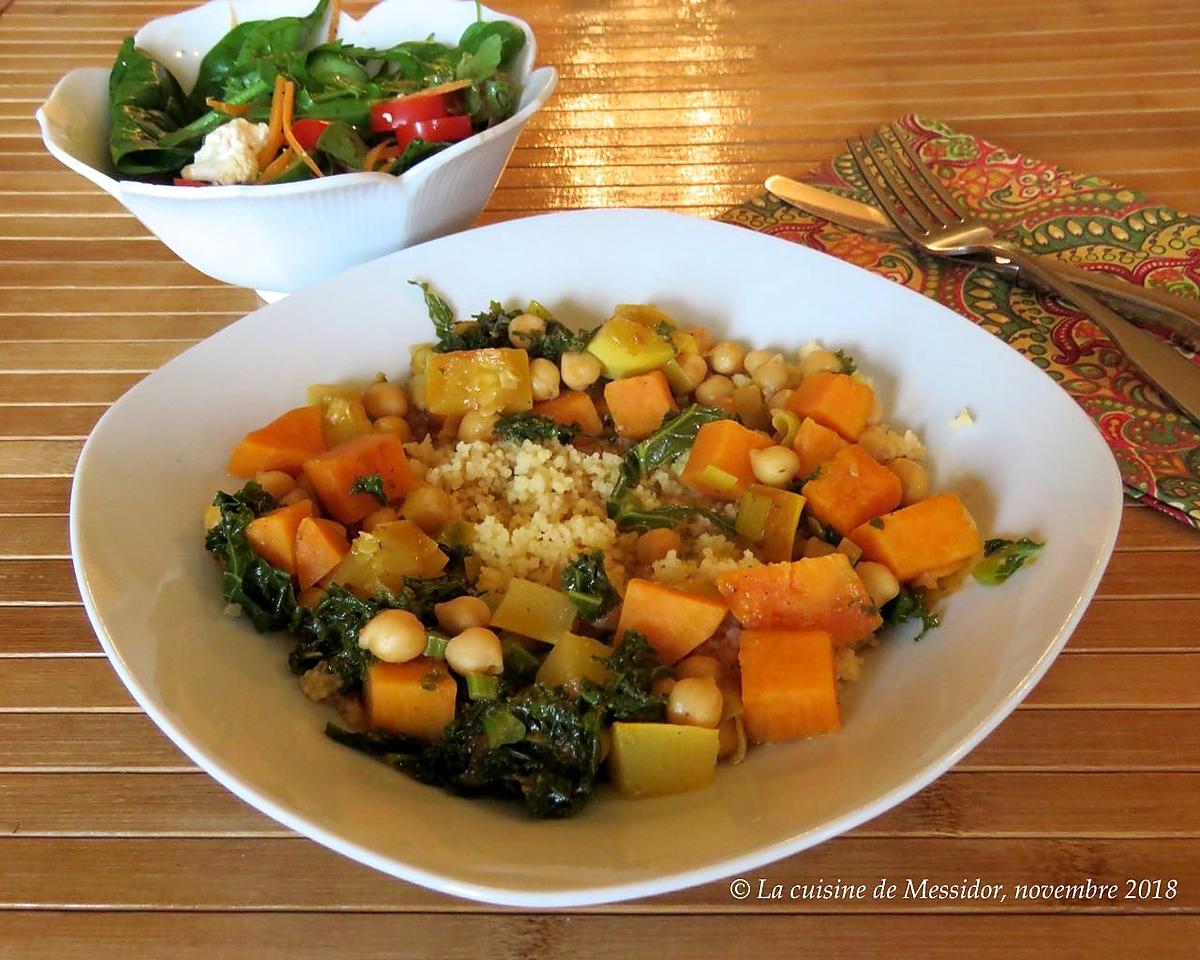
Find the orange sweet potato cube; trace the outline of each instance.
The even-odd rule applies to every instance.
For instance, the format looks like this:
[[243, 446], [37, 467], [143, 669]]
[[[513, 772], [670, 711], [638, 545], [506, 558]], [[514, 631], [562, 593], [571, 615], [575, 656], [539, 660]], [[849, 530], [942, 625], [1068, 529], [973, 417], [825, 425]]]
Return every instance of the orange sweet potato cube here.
[[804, 738], [836, 731], [841, 725], [832, 641], [828, 633], [818, 630], [746, 630], [740, 635], [739, 657], [745, 725], [749, 738], [757, 744]]
[[[771, 446], [772, 440], [764, 433], [749, 429], [732, 419], [725, 419], [701, 425], [680, 479], [698, 492], [716, 499], [737, 500], [754, 478], [750, 457], [751, 451]], [[715, 482], [714, 471], [719, 479], [732, 478], [732, 485]]]
[[234, 476], [251, 477], [262, 471], [281, 470], [296, 476], [306, 460], [325, 451], [320, 409], [306, 406], [288, 411], [266, 426], [251, 432], [233, 449], [227, 471]]
[[877, 462], [860, 445], [849, 445], [821, 466], [818, 475], [803, 486], [802, 491], [807, 500], [807, 508], [814, 517], [844, 536], [860, 525], [893, 509], [900, 504], [902, 496], [901, 484], [896, 474]]
[[658, 429], [667, 413], [677, 409], [666, 377], [660, 369], [640, 375], [611, 381], [604, 388], [605, 399], [619, 437], [635, 440], [645, 439]]
[[368, 726], [372, 729], [404, 734], [431, 742], [439, 738], [447, 725], [454, 720], [457, 685], [443, 661], [433, 658], [420, 657], [403, 663], [372, 662], [364, 686], [364, 697]]
[[685, 592], [653, 581], [635, 578], [628, 582], [616, 634], [616, 643], [620, 643], [628, 629], [642, 632], [664, 662], [671, 665], [681, 659], [714, 634], [726, 616], [727, 608], [721, 598]]
[[806, 417], [799, 426], [793, 445], [800, 461], [798, 476], [806, 477], [850, 444], [834, 431], [818, 423], [810, 417]]
[[716, 584], [734, 616], [748, 629], [817, 629], [830, 633], [836, 646], [853, 645], [880, 628], [882, 621], [863, 583], [844, 554], [834, 553], [825, 556], [731, 570], [717, 575]]
[[793, 391], [785, 407], [802, 418], [808, 417], [835, 431], [846, 440], [855, 441], [866, 426], [874, 404], [874, 392], [867, 384], [848, 375], [825, 372], [807, 378]]
[[305, 591], [337, 566], [350, 550], [344, 527], [335, 521], [310, 517], [302, 520], [297, 529], [295, 544], [295, 570], [301, 589]]
[[313, 517], [313, 505], [310, 501], [304, 500], [291, 505], [274, 510], [248, 523], [245, 530], [247, 540], [255, 553], [276, 567], [291, 573], [296, 573], [295, 543], [298, 529], [304, 520]]
[[358, 479], [380, 474], [383, 490], [389, 502], [398, 500], [417, 485], [403, 448], [403, 443], [395, 433], [376, 433], [356, 437], [304, 462], [304, 473], [315, 491], [322, 507], [342, 524], [355, 523], [382, 505], [370, 494], [349, 492]]
[[604, 426], [595, 403], [587, 392], [580, 391], [568, 391], [553, 399], [534, 404], [533, 413], [548, 417], [561, 426], [579, 425], [582, 436], [599, 437], [604, 434]]
[[862, 548], [865, 558], [888, 566], [900, 581], [909, 582], [927, 574], [938, 576], [947, 575], [982, 550], [982, 541], [974, 520], [956, 494], [948, 493], [933, 496], [914, 504], [865, 523], [850, 532], [849, 537]]

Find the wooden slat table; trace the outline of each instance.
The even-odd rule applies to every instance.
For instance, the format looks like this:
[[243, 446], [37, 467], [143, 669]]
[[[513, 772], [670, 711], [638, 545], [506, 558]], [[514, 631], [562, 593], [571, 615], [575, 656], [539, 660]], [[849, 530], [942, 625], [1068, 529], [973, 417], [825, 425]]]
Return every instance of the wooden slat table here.
[[[1174, 878], [1176, 897], [1086, 905], [1048, 898], [1025, 903], [736, 901], [722, 882], [644, 902], [565, 914], [520, 914], [457, 901], [386, 878], [292, 834], [253, 811], [194, 768], [135, 707], [102, 656], [80, 605], [69, 562], [66, 518], [71, 472], [83, 439], [105, 408], [148, 371], [256, 306], [254, 294], [216, 284], [181, 263], [113, 202], [51, 159], [39, 142], [32, 111], [68, 66], [110, 64], [119, 41], [147, 19], [188, 5], [174, 0], [0, 0], [0, 654], [0, 957], [107, 958], [154, 957], [556, 957], [603, 943], [611, 955], [879, 957], [1196, 956], [1200, 918], [1200, 536], [1144, 508], [1127, 507], [1115, 557], [1094, 603], [1062, 656], [1025, 704], [956, 769], [905, 804], [846, 836], [752, 874], [786, 886], [825, 878], [1050, 883]], [[526, 131], [483, 221], [589, 206], [645, 205], [711, 216], [753, 192], [769, 172], [797, 173], [834, 152], [844, 135], [915, 109], [1024, 151], [1140, 187], [1182, 210], [1199, 208], [1200, 32], [1193, 0], [1013, 0], [1002, 7], [903, 0], [886, 13], [871, 0], [616, 0], [509, 0], [539, 33], [541, 59], [560, 67], [561, 91]]]

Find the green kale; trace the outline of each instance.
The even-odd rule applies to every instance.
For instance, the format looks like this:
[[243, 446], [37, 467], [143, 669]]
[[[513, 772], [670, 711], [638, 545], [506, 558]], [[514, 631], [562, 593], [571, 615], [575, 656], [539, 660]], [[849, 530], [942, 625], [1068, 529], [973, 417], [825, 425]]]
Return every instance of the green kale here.
[[534, 337], [528, 350], [531, 359], [541, 357], [560, 364], [564, 352], [583, 352], [595, 334], [595, 329], [575, 331], [558, 321], [551, 318], [546, 318], [546, 326], [544, 332]]
[[257, 517], [276, 508], [278, 503], [254, 481], [250, 481], [236, 494], [219, 492], [212, 503], [220, 510], [220, 520], [206, 535], [205, 547], [218, 558], [223, 567], [223, 594], [227, 603], [238, 604], [259, 632], [290, 627], [297, 614], [298, 608], [290, 574], [273, 566], [254, 552], [245, 535], [245, 527]]
[[634, 445], [626, 455], [621, 470], [621, 475], [613, 495], [616, 500], [624, 490], [635, 485], [654, 470], [675, 460], [690, 450], [701, 427], [707, 423], [728, 418], [729, 414], [718, 408], [693, 405], [678, 414], [668, 413], [659, 428], [647, 438]]
[[982, 584], [991, 586], [998, 585], [1004, 582], [1027, 562], [1035, 557], [1045, 545], [1025, 537], [1014, 540], [999, 538], [987, 540], [984, 545], [984, 557], [975, 567], [972, 572], [975, 579]]
[[444, 574], [438, 577], [426, 578], [405, 577], [405, 586], [395, 598], [395, 605], [407, 610], [426, 623], [436, 622], [434, 606], [462, 596], [473, 595], [467, 582], [458, 576]]
[[303, 611], [297, 623], [292, 628], [297, 640], [289, 656], [289, 666], [293, 673], [300, 674], [324, 661], [341, 677], [343, 689], [356, 689], [361, 686], [373, 656], [358, 645], [358, 634], [362, 627], [382, 609], [404, 606], [397, 597], [385, 594], [371, 600], [363, 600], [344, 588], [332, 585], [313, 610]]
[[501, 634], [501, 640], [503, 659], [503, 674], [513, 689], [522, 689], [533, 683], [541, 663], [540, 659], [512, 636]]
[[367, 494], [371, 496], [382, 506], [388, 505], [388, 499], [383, 487], [383, 480], [379, 472], [371, 475], [361, 476], [356, 479], [349, 489], [349, 494]]
[[839, 372], [843, 374], [852, 374], [858, 369], [853, 358], [847, 355], [844, 351], [839, 349], [833, 352], [840, 363], [840, 368]]
[[527, 412], [504, 415], [495, 423], [494, 434], [497, 440], [517, 442], [528, 440], [536, 442], [545, 442], [556, 441], [560, 443], [567, 443], [580, 431], [578, 423], [563, 427], [549, 417]]
[[584, 681], [582, 698], [605, 711], [607, 721], [660, 722], [665, 719], [666, 697], [652, 692], [652, 686], [658, 680], [670, 675], [670, 668], [663, 664], [654, 648], [642, 633], [630, 630], [625, 632], [622, 642], [603, 663], [614, 674], [605, 684]]
[[832, 545], [836, 546], [841, 543], [842, 537], [833, 528], [821, 522], [810, 514], [806, 514], [805, 518], [805, 522], [811, 535]]
[[674, 344], [674, 340], [673, 336], [675, 329], [672, 323], [664, 319], [658, 321], [654, 328], [655, 334], [660, 338], [669, 343]]
[[927, 632], [940, 626], [940, 618], [928, 609], [923, 595], [906, 587], [902, 587], [898, 595], [883, 606], [882, 613], [885, 625], [894, 627], [919, 618], [923, 628], [914, 639], [918, 641], [924, 638]]
[[643, 507], [631, 491], [626, 491], [619, 500], [610, 499], [607, 506], [608, 514], [620, 530], [628, 532], [642, 532], [658, 528], [674, 528], [687, 519], [694, 516], [704, 517], [725, 531], [731, 533], [735, 531], [735, 521], [722, 513], [711, 509], [683, 504], [675, 504], [652, 508]]
[[564, 569], [561, 575], [561, 587], [575, 605], [581, 617], [589, 621], [596, 621], [619, 603], [621, 598], [609, 580], [605, 568], [603, 551], [597, 550], [591, 553], [582, 555]]
[[433, 290], [432, 286], [426, 282], [414, 280], [409, 280], [410, 284], [420, 287], [423, 292], [426, 307], [439, 344], [446, 338], [452, 337], [455, 320], [453, 311], [443, 298]]

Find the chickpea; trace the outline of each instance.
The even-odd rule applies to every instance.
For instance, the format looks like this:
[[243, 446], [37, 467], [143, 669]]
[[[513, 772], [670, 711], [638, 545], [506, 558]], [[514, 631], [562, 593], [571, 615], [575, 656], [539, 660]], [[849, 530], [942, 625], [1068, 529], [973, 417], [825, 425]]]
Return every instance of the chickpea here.
[[784, 487], [793, 480], [799, 471], [800, 465], [799, 457], [793, 449], [779, 444], [750, 452], [750, 458], [753, 474], [758, 481], [764, 484], [777, 487]]
[[594, 355], [584, 352], [567, 351], [563, 353], [560, 364], [562, 381], [566, 384], [569, 389], [580, 391], [586, 389], [598, 380], [603, 370], [601, 362]]
[[655, 562], [664, 558], [673, 550], [679, 550], [682, 545], [681, 536], [673, 530], [668, 528], [651, 529], [639, 536], [635, 548], [636, 559], [641, 565], [649, 566]]
[[803, 558], [812, 558], [826, 556], [838, 552], [836, 547], [817, 537], [810, 537], [806, 542], [804, 547], [803, 554]]
[[308, 501], [312, 503], [314, 517], [321, 516], [318, 504], [312, 496], [302, 487], [298, 486], [278, 501], [281, 506], [291, 506], [301, 502]]
[[888, 567], [879, 563], [868, 561], [862, 561], [856, 565], [855, 570], [872, 599], [872, 602], [878, 609], [898, 595], [900, 587], [898, 580]]
[[465, 442], [488, 441], [493, 440], [493, 431], [499, 415], [493, 413], [484, 413], [477, 411], [470, 411], [462, 416], [458, 429], [458, 438]]
[[462, 596], [452, 600], [434, 605], [434, 611], [438, 624], [448, 633], [457, 634], [474, 627], [485, 627], [490, 622], [491, 610], [482, 599], [472, 596]]
[[651, 689], [651, 693], [663, 696], [668, 696], [677, 682], [676, 678], [672, 677], [662, 677], [652, 683]]
[[684, 658], [675, 665], [675, 672], [678, 679], [695, 678], [709, 678], [719, 684], [723, 672], [721, 665], [714, 657], [701, 654], [697, 654]]
[[791, 388], [783, 388], [772, 393], [767, 402], [768, 409], [773, 410], [785, 408], [793, 392]]
[[222, 517], [220, 509], [216, 506], [211, 504], [205, 508], [203, 516], [204, 529], [207, 531], [211, 529], [221, 522]]
[[503, 670], [503, 653], [500, 639], [496, 633], [484, 627], [471, 627], [459, 633], [448, 641], [445, 650], [445, 658], [450, 668], [460, 675], [476, 674], [499, 675]]
[[823, 372], [840, 372], [842, 368], [841, 362], [834, 352], [826, 349], [817, 349], [802, 355], [799, 362], [801, 372], [804, 378], [811, 377]]
[[375, 528], [383, 524], [398, 521], [399, 515], [393, 507], [388, 506], [376, 510], [364, 517], [360, 524], [362, 531], [369, 533], [373, 532]]
[[453, 511], [453, 504], [448, 493], [439, 487], [425, 484], [412, 491], [405, 500], [400, 511], [401, 516], [414, 522], [422, 531], [431, 536], [435, 536], [441, 532], [452, 519]]
[[297, 487], [296, 480], [286, 472], [275, 470], [256, 473], [254, 480], [268, 493], [277, 500], [281, 499]]
[[526, 313], [516, 317], [509, 323], [509, 338], [512, 345], [520, 349], [528, 350], [533, 344], [534, 339], [545, 332], [545, 321], [537, 315]]
[[358, 631], [358, 647], [368, 650], [379, 659], [391, 663], [408, 662], [424, 653], [427, 641], [425, 628], [419, 619], [409, 611], [397, 609], [387, 609], [379, 612]]
[[690, 334], [694, 339], [698, 350], [701, 355], [709, 353], [713, 346], [714, 340], [712, 334], [707, 327], [701, 326], [695, 326], [683, 331]]
[[769, 430], [770, 422], [763, 397], [763, 391], [754, 383], [744, 385], [735, 387], [731, 397], [734, 409], [739, 419], [748, 427], [755, 430]]
[[667, 715], [671, 723], [715, 729], [720, 723], [723, 704], [723, 696], [715, 681], [710, 677], [688, 677], [677, 681], [668, 695]]
[[689, 390], [693, 390], [704, 381], [708, 373], [708, 363], [698, 354], [689, 353], [678, 357], [677, 361], [689, 383]]
[[734, 388], [733, 380], [723, 375], [715, 375], [707, 378], [696, 387], [694, 393], [696, 401], [704, 405], [713, 405], [732, 396]]
[[737, 718], [731, 716], [722, 720], [718, 728], [718, 759], [722, 760], [730, 758], [736, 754], [740, 746], [740, 740], [737, 727], [738, 723]]
[[397, 435], [402, 442], [409, 442], [412, 438], [412, 431], [410, 425], [402, 416], [394, 415], [388, 415], [375, 420], [373, 428], [376, 433], [387, 433]]
[[789, 379], [789, 368], [780, 355], [776, 355], [768, 361], [758, 366], [752, 375], [752, 379], [766, 394], [770, 394], [787, 386]]
[[534, 401], [544, 401], [556, 398], [560, 392], [561, 375], [557, 366], [551, 361], [545, 358], [535, 358], [530, 363], [530, 374], [532, 386], [532, 393]]
[[395, 384], [382, 381], [370, 385], [363, 394], [362, 403], [369, 417], [373, 420], [391, 416], [402, 417], [407, 415], [409, 408], [408, 398], [404, 390]]
[[732, 341], [722, 341], [713, 347], [710, 359], [713, 370], [721, 374], [729, 375], [740, 372], [743, 368], [743, 363], [746, 353], [742, 346]]
[[884, 465], [900, 479], [902, 494], [901, 506], [907, 506], [917, 502], [928, 496], [930, 484], [928, 475], [924, 467], [915, 461], [908, 458], [901, 457], [889, 461]]
[[748, 352], [744, 355], [743, 362], [743, 366], [747, 374], [752, 376], [758, 367], [769, 361], [775, 354], [768, 350], [756, 349]]

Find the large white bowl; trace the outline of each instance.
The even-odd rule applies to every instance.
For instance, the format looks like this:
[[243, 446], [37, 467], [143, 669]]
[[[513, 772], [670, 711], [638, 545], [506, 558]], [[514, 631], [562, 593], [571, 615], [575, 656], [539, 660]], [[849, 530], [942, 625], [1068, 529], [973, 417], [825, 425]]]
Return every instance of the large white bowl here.
[[[72, 550], [85, 605], [114, 667], [142, 707], [192, 759], [238, 795], [291, 828], [382, 871], [459, 896], [531, 907], [579, 905], [659, 893], [750, 869], [851, 829], [905, 799], [959, 760], [1026, 696], [1062, 647], [1095, 589], [1115, 541], [1122, 489], [1108, 447], [1078, 405], [1035, 366], [959, 316], [912, 291], [809, 249], [731, 226], [675, 215], [629, 210], [565, 213], [508, 222], [446, 237], [378, 260], [252, 314], [181, 355], [133, 388], [100, 421], [79, 458], [71, 506]], [[892, 421], [920, 431], [930, 448], [937, 488], [961, 492], [986, 535], [1030, 533], [1048, 543], [1036, 565], [996, 589], [968, 582], [945, 603], [943, 626], [918, 643], [898, 635], [868, 655], [863, 679], [844, 690], [844, 730], [820, 739], [754, 749], [744, 765], [721, 769], [712, 788], [671, 797], [627, 802], [605, 787], [574, 820], [534, 821], [517, 805], [459, 798], [418, 783], [323, 737], [328, 710], [306, 701], [286, 667], [287, 641], [222, 616], [219, 575], [202, 548], [200, 514], [219, 486], [232, 486], [222, 466], [240, 436], [301, 401], [307, 384], [405, 372], [411, 345], [432, 337], [421, 297], [406, 278], [428, 279], [464, 317], [495, 299], [521, 304], [534, 296], [574, 323], [598, 324], [617, 302], [654, 301], [679, 318], [758, 343], [793, 348], [815, 337], [848, 350], [873, 377]], [[964, 405], [975, 415], [975, 426], [954, 430], [949, 422]]]
[[[351, 173], [289, 184], [190, 188], [118, 179], [109, 155], [108, 69], [75, 69], [59, 82], [37, 114], [45, 145], [56, 158], [112, 195], [182, 259], [215, 279], [272, 292], [289, 293], [383, 254], [468, 227], [482, 211], [526, 122], [547, 101], [558, 81], [554, 67], [533, 68], [536, 46], [531, 29], [521, 20], [484, 8], [484, 19], [508, 19], [523, 28], [527, 41], [513, 69], [523, 88], [515, 116], [427, 159], [399, 177], [382, 173]], [[193, 86], [201, 57], [230, 29], [231, 13], [240, 21], [309, 12], [315, 0], [215, 0], [195, 9], [151, 21], [136, 34], [136, 44], [172, 70], [186, 91]], [[455, 0], [383, 0], [358, 21], [342, 13], [337, 36], [360, 45], [382, 47], [431, 35], [453, 44], [476, 16], [474, 4]]]

